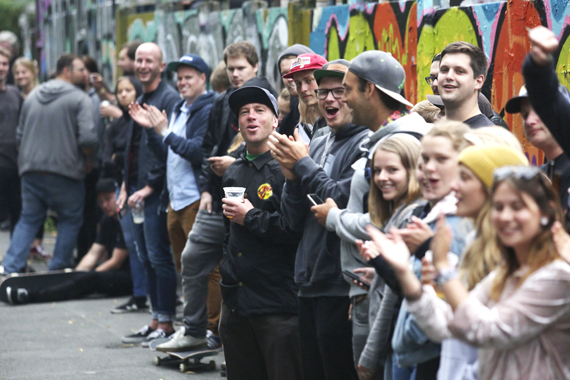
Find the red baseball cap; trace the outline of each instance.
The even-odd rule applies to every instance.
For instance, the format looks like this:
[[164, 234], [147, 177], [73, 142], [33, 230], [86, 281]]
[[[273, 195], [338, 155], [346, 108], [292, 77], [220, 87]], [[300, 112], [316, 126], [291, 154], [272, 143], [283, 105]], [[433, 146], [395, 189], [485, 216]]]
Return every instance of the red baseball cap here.
[[282, 76], [285, 78], [292, 78], [294, 74], [299, 72], [311, 70], [321, 69], [323, 65], [328, 62], [325, 58], [317, 54], [311, 53], [306, 53], [298, 56], [295, 61], [292, 62], [291, 67], [291, 71], [287, 74]]

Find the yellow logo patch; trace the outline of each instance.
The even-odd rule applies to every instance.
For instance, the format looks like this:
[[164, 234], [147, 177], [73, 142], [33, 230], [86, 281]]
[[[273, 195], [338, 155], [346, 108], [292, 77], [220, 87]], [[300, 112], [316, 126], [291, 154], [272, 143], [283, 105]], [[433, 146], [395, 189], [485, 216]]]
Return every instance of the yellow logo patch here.
[[265, 184], [260, 185], [257, 191], [258, 197], [262, 200], [266, 200], [271, 197], [273, 193], [271, 185], [267, 183], [263, 183]]

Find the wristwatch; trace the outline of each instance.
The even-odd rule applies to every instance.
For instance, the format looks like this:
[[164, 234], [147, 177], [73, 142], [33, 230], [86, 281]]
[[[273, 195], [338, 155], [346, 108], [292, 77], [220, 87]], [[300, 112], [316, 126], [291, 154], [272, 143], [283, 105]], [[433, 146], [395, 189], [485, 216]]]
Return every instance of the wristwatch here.
[[161, 132], [161, 136], [164, 138], [169, 134], [168, 127], [167, 129], [163, 129]]
[[441, 269], [438, 273], [434, 280], [434, 281], [438, 286], [442, 286], [449, 281], [458, 277], [458, 275], [456, 269], [451, 267]]

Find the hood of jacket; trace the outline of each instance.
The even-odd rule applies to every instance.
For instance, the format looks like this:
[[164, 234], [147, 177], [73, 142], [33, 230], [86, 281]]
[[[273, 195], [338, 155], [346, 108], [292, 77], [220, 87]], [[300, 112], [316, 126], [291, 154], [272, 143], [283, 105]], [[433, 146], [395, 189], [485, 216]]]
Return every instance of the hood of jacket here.
[[190, 108], [190, 112], [193, 112], [198, 110], [202, 108], [207, 105], [212, 104], [215, 99], [218, 95], [213, 91], [207, 91], [207, 92], [199, 96], [192, 104]]
[[301, 54], [310, 53], [314, 53], [314, 51], [310, 48], [304, 45], [300, 44], [294, 44], [286, 49], [279, 55], [277, 65], [280, 74], [281, 76], [281, 71], [280, 64], [283, 59], [288, 56], [297, 56]]
[[66, 81], [58, 79], [54, 79], [45, 83], [39, 87], [36, 95], [39, 102], [43, 104], [47, 104], [52, 102], [62, 96], [72, 92], [79, 91], [84, 92], [77, 87]]
[[374, 150], [373, 148], [382, 140], [395, 133], [407, 133], [419, 139], [429, 131], [434, 124], [426, 123], [425, 120], [418, 114], [414, 112], [396, 120], [384, 127], [378, 130], [371, 135], [368, 144], [369, 151], [373, 154]]

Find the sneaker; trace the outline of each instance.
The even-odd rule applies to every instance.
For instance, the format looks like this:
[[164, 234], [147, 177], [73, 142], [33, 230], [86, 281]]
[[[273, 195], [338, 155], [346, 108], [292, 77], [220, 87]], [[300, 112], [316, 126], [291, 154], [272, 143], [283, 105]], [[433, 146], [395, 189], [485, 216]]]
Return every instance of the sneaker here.
[[134, 344], [139, 343], [143, 341], [152, 333], [157, 330], [154, 330], [149, 327], [151, 326], [146, 325], [145, 326], [136, 332], [132, 334], [126, 336], [122, 338], [122, 342], [125, 344]]
[[189, 335], [185, 335], [185, 328], [183, 327], [175, 333], [172, 339], [167, 342], [161, 344], [156, 347], [156, 351], [169, 352], [179, 352], [195, 350], [196, 349], [208, 347], [208, 340], [205, 338], [196, 338]]
[[157, 339], [162, 339], [167, 338], [174, 334], [176, 332], [168, 333], [162, 329], [156, 329], [151, 333], [141, 342], [141, 346], [144, 348], [148, 348], [150, 344], [151, 341]]
[[214, 350], [214, 349], [218, 349], [222, 347], [222, 342], [220, 337], [214, 334], [211, 330], [207, 330], [207, 336], [206, 336], [208, 348]]
[[7, 286], [6, 290], [8, 301], [9, 303], [13, 305], [20, 304], [24, 304], [28, 302], [28, 293], [27, 289], [23, 288], [16, 288]]
[[133, 296], [126, 302], [109, 311], [113, 314], [117, 314], [135, 312], [148, 311], [148, 305], [146, 301], [146, 297], [135, 297]]

